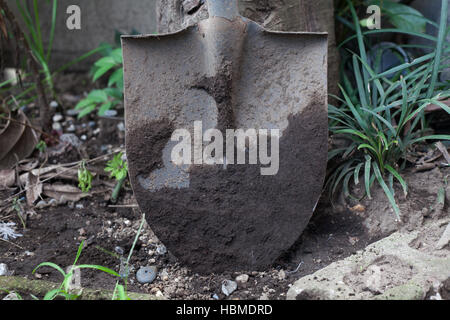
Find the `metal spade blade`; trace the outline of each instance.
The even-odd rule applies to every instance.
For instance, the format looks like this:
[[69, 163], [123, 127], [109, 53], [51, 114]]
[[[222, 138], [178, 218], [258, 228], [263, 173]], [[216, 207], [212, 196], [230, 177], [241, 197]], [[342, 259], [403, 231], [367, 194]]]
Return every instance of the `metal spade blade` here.
[[[257, 24], [238, 16], [235, 0], [209, 0], [210, 18], [177, 33], [145, 36], [126, 36], [122, 38], [124, 65], [126, 124], [126, 142], [131, 182], [138, 202], [155, 234], [180, 261], [200, 273], [240, 270], [260, 270], [269, 266], [298, 239], [311, 217], [320, 196], [324, 179], [327, 157], [327, 35], [323, 33], [295, 33], [267, 31]], [[235, 156], [225, 153], [224, 163], [208, 164], [196, 161], [180, 165], [173, 160], [173, 152], [179, 140], [173, 139], [177, 129], [186, 129], [192, 136], [192, 159], [209, 144], [202, 140], [204, 132], [216, 128], [226, 137], [227, 129], [269, 129], [279, 129], [279, 169], [275, 175], [261, 175], [263, 164], [250, 164], [248, 142], [246, 164], [232, 165]], [[203, 124], [199, 132], [194, 129], [194, 122]]]

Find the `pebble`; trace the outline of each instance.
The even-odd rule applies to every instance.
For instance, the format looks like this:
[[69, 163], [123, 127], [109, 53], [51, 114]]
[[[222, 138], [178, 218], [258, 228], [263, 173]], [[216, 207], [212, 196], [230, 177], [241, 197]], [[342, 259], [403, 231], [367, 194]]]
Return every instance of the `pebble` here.
[[60, 114], [55, 114], [53, 117], [53, 122], [61, 122], [63, 120], [63, 116]]
[[46, 208], [48, 205], [46, 201], [42, 200], [38, 202], [36, 206], [37, 210], [38, 209]]
[[56, 101], [52, 101], [50, 104], [50, 107], [53, 108], [57, 108], [59, 105]]
[[165, 255], [167, 253], [167, 249], [164, 245], [160, 244], [162, 245], [159, 245], [156, 249], [157, 254], [161, 255]]
[[280, 270], [278, 274], [279, 281], [280, 280], [285, 280], [286, 278], [286, 274], [284, 270]]
[[52, 128], [54, 131], [58, 131], [58, 132], [62, 131], [62, 127], [60, 123], [56, 122], [54, 124], [53, 122]]
[[82, 147], [81, 146], [82, 144], [79, 138], [74, 134], [68, 133], [70, 134], [64, 134], [60, 136], [59, 140], [64, 143], [66, 143], [76, 148]]
[[82, 141], [86, 141], [87, 140], [87, 136], [86, 135], [82, 135], [81, 138]]
[[212, 297], [214, 300], [219, 300], [219, 296], [217, 294], [213, 294]]
[[92, 128], [96, 127], [96, 122], [94, 121], [90, 121], [88, 124], [89, 127]]
[[1, 264], [0, 265], [0, 276], [7, 276], [9, 275], [9, 271], [7, 265], [3, 263]]
[[76, 204], [75, 208], [80, 210], [83, 209], [84, 209], [84, 205], [82, 204]]
[[76, 128], [74, 124], [71, 124], [66, 130], [66, 131], [72, 133], [70, 132], [75, 132], [76, 130]]
[[53, 206], [54, 207], [58, 205], [58, 201], [56, 199], [52, 199], [50, 200], [49, 200], [48, 204], [49, 206]]
[[222, 291], [227, 297], [231, 295], [237, 288], [237, 283], [234, 281], [228, 280], [224, 280], [222, 283]]
[[157, 268], [153, 266], [149, 266], [151, 267], [142, 267], [137, 271], [136, 276], [138, 282], [142, 284], [151, 283], [156, 279], [157, 273]]
[[76, 116], [78, 115], [80, 111], [79, 110], [75, 110], [71, 109], [73, 110], [68, 110], [67, 113], [68, 116]]
[[108, 110], [104, 113], [104, 117], [116, 117], [118, 113], [116, 110]]
[[249, 276], [245, 274], [241, 274], [243, 275], [238, 275], [240, 276], [236, 277], [235, 281], [236, 279], [236, 282], [243, 283], [247, 283], [249, 279]]
[[123, 256], [124, 254], [124, 249], [122, 247], [118, 246], [116, 247], [115, 248], [115, 252], [120, 255]]
[[126, 131], [125, 130], [125, 126], [123, 122], [120, 122], [117, 126], [118, 130], [122, 132]]

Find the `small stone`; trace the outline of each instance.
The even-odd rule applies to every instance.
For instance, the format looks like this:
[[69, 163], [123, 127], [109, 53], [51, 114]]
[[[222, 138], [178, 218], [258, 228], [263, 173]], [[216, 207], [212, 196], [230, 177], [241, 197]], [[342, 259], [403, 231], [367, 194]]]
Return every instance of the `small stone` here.
[[280, 270], [278, 274], [278, 279], [281, 280], [285, 280], [286, 278], [286, 274], [284, 270]]
[[120, 122], [117, 126], [118, 130], [122, 132], [126, 131], [125, 130], [125, 126], [123, 122]]
[[165, 296], [163, 294], [159, 289], [155, 295], [155, 296], [159, 298], [163, 298]]
[[34, 274], [35, 278], [40, 279], [42, 279], [42, 275], [40, 273], [36, 273]]
[[70, 134], [64, 134], [58, 139], [63, 143], [65, 143], [72, 146], [76, 148], [79, 148], [82, 144], [79, 138], [74, 134], [68, 133]]
[[227, 297], [231, 295], [237, 288], [237, 283], [234, 281], [228, 280], [224, 280], [222, 283], [222, 291]]
[[56, 199], [53, 199], [49, 200], [48, 204], [49, 206], [56, 207], [58, 205], [58, 201]]
[[82, 141], [86, 141], [87, 140], [87, 136], [86, 135], [82, 135], [81, 138]]
[[161, 244], [162, 245], [159, 245], [156, 249], [156, 253], [160, 255], [165, 255], [167, 252], [167, 250], [165, 246]]
[[0, 265], [0, 276], [7, 276], [9, 275], [9, 271], [7, 265], [3, 263], [1, 264]]
[[122, 247], [118, 246], [115, 247], [115, 252], [120, 255], [122, 255], [120, 256], [124, 255], [124, 249]]
[[156, 279], [157, 273], [157, 268], [153, 266], [149, 266], [151, 267], [141, 267], [136, 274], [137, 281], [142, 284], [151, 283]]
[[118, 113], [116, 110], [108, 110], [104, 113], [104, 117], [116, 117]]
[[96, 122], [94, 121], [90, 121], [88, 124], [89, 127], [94, 128], [96, 126]]
[[70, 133], [77, 131], [76, 130], [75, 125], [73, 124], [72, 124], [65, 130]]
[[219, 296], [217, 294], [213, 294], [212, 297], [214, 300], [219, 300]]
[[42, 200], [40, 201], [36, 204], [36, 208], [38, 209], [42, 209], [47, 207], [48, 205], [46, 201]]
[[68, 116], [73, 116], [71, 117], [76, 116], [79, 114], [80, 110], [75, 110], [71, 109], [73, 110], [68, 110], [67, 113]]
[[50, 107], [53, 108], [57, 108], [59, 106], [58, 102], [54, 101], [53, 100], [50, 104]]
[[63, 116], [60, 114], [55, 114], [53, 117], [53, 121], [54, 123], [58, 123], [62, 121], [63, 120]]
[[52, 129], [55, 131], [61, 132], [62, 131], [62, 127], [60, 123], [56, 122], [54, 124], [53, 122]]
[[78, 231], [80, 236], [82, 236], [86, 235], [86, 230], [84, 228], [80, 228]]
[[75, 208], [79, 210], [84, 209], [84, 205], [82, 204], [76, 204]]
[[243, 275], [238, 275], [240, 276], [236, 277], [235, 281], [236, 279], [236, 282], [241, 283], [247, 283], [249, 279], [249, 276], [245, 274], [241, 274]]

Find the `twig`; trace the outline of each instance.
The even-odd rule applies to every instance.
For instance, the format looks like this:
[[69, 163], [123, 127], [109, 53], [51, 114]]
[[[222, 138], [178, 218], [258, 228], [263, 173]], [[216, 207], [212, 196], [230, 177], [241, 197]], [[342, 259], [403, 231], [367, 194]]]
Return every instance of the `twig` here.
[[136, 204], [132, 204], [130, 205], [110, 205], [107, 207], [112, 208], [138, 208], [140, 207]]
[[0, 238], [0, 240], [10, 244], [17, 247], [22, 250], [26, 250], [24, 248], [14, 243], [9, 241], [2, 238]]
[[[71, 170], [78, 168], [79, 164], [83, 161], [79, 161], [73, 163], [77, 165], [75, 165], [68, 168], [67, 169], [55, 174], [55, 175], [44, 180], [39, 182], [39, 184], [47, 182]], [[115, 154], [116, 154], [123, 151], [124, 150], [119, 148], [114, 151], [113, 152], [96, 158], [86, 161], [85, 160], [86, 164], [96, 162]], [[16, 194], [3, 201], [6, 203], [10, 202], [14, 199], [28, 190], [38, 185], [36, 184], [28, 187]], [[63, 167], [66, 165], [62, 165], [59, 167]]]

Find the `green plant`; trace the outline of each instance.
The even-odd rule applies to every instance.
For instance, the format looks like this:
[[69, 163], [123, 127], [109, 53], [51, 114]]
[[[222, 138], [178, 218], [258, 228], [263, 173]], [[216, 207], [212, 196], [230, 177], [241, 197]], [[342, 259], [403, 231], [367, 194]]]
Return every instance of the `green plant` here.
[[134, 249], [142, 231], [145, 221], [145, 214], [143, 214], [140, 225], [134, 240], [130, 251], [126, 260], [124, 259], [121, 260], [121, 263], [126, 274], [121, 275], [124, 285], [120, 285], [118, 280], [115, 287], [113, 295], [112, 300], [130, 300], [130, 298], [126, 295], [128, 283], [129, 271], [129, 263], [131, 259]]
[[112, 202], [116, 202], [120, 191], [127, 177], [128, 173], [128, 167], [127, 162], [123, 160], [123, 152], [115, 155], [112, 160], [108, 161], [105, 170], [106, 172], [110, 172], [110, 177], [116, 179], [117, 183], [113, 191], [111, 198]]
[[[86, 264], [78, 265], [77, 264], [82, 252], [84, 245], [84, 241], [79, 245], [76, 257], [73, 264], [70, 268], [68, 272], [66, 272], [59, 266], [50, 262], [45, 262], [40, 264], [32, 271], [33, 275], [40, 267], [49, 267], [55, 269], [63, 275], [63, 280], [59, 288], [47, 292], [43, 300], [53, 300], [58, 297], [62, 297], [68, 300], [77, 300], [80, 296], [80, 292], [74, 292], [75, 290], [71, 289], [70, 285], [73, 279], [75, 271], [81, 269], [92, 269], [104, 272], [118, 278], [112, 296], [112, 300], [132, 300], [128, 297], [127, 292], [129, 263], [133, 254], [137, 242], [141, 234], [145, 221], [145, 216], [143, 214], [140, 225], [127, 258], [120, 261], [125, 270], [125, 274], [120, 274], [109, 268], [97, 265]], [[36, 300], [38, 300], [35, 296], [31, 296]]]
[[[337, 11], [336, 18], [338, 22], [345, 26], [350, 30], [354, 32], [356, 28], [352, 22], [351, 6], [350, 5], [358, 11], [364, 12], [364, 16], [368, 17], [367, 10], [370, 5], [376, 5], [380, 7], [382, 16], [382, 22], [387, 21], [398, 30], [409, 32], [425, 32], [426, 24], [430, 22], [418, 11], [407, 4], [402, 3], [402, 1], [382, 0], [352, 0], [350, 4], [347, 0], [335, 0], [336, 13]], [[371, 18], [362, 18], [359, 22], [362, 27], [367, 27]]]
[[85, 193], [89, 192], [91, 190], [92, 186], [92, 182], [93, 176], [91, 172], [86, 168], [86, 162], [82, 161], [78, 170], [78, 174], [79, 188]]
[[45, 141], [41, 140], [36, 146], [36, 149], [43, 153], [47, 148], [47, 143], [46, 145]]
[[123, 98], [123, 68], [122, 49], [118, 48], [114, 49], [105, 45], [104, 56], [95, 63], [92, 69], [94, 83], [106, 74], [111, 71], [106, 88], [91, 91], [86, 98], [82, 100], [76, 105], [75, 109], [80, 111], [77, 118], [81, 118], [98, 109], [98, 115], [102, 116], [109, 110], [122, 102]]
[[[88, 52], [53, 71], [51, 69], [51, 55], [53, 48], [56, 25], [58, 4], [58, 0], [46, 0], [46, 4], [50, 5], [51, 14], [49, 31], [45, 35], [42, 26], [41, 11], [47, 8], [36, 0], [28, 2], [20, 0], [16, 0], [16, 7], [24, 26], [23, 30], [17, 23], [15, 17], [2, 0], [2, 7], [5, 6], [0, 12], [0, 24], [4, 33], [0, 32], [0, 41], [5, 37], [7, 42], [13, 38], [16, 42], [17, 65], [15, 69], [20, 69], [27, 70], [26, 61], [21, 61], [21, 51], [30, 51], [31, 59], [37, 63], [39, 70], [34, 70], [30, 73], [25, 73], [20, 77], [20, 81], [15, 85], [16, 79], [11, 79], [0, 83], [0, 98], [3, 96], [8, 97], [5, 102], [9, 106], [13, 105], [17, 108], [35, 101], [42, 92], [40, 87], [44, 87], [43, 90], [54, 97], [53, 84], [53, 80], [55, 76], [63, 71], [96, 53], [106, 49], [102, 46]], [[32, 94], [37, 89], [38, 94]], [[26, 45], [20, 45], [23, 41]], [[10, 25], [6, 24], [9, 20]], [[30, 78], [31, 74], [35, 77]]]
[[[348, 1], [353, 18], [356, 35], [348, 39], [344, 43], [356, 38], [360, 55], [352, 52], [353, 81], [344, 74], [341, 89], [344, 98], [333, 97], [342, 104], [338, 107], [329, 105], [330, 132], [335, 136], [339, 136], [350, 142], [348, 146], [332, 150], [329, 154], [329, 160], [338, 156], [342, 158], [327, 180], [327, 186], [333, 195], [339, 186], [343, 186], [345, 196], [351, 196], [349, 186], [352, 180], [355, 185], [359, 184], [360, 176], [364, 178], [365, 194], [371, 198], [371, 188], [376, 180], [381, 186], [391, 204], [398, 219], [400, 219], [400, 211], [395, 199], [394, 180], [399, 182], [406, 197], [407, 185], [399, 172], [405, 165], [405, 154], [416, 144], [430, 140], [450, 140], [449, 135], [427, 135], [428, 130], [424, 110], [431, 104], [438, 106], [450, 114], [450, 108], [440, 101], [450, 96], [449, 87], [437, 81], [439, 72], [444, 68], [450, 49], [445, 43], [445, 38], [449, 31], [446, 25], [448, 2], [443, 0], [441, 20], [438, 38], [411, 31], [394, 30], [390, 29], [362, 32], [357, 14], [352, 3]], [[364, 36], [381, 32], [391, 32], [408, 33], [434, 41], [434, 51], [409, 63], [404, 64], [382, 73], [377, 73], [378, 64], [372, 69], [368, 63]], [[407, 70], [407, 75], [389, 80], [386, 75], [400, 72]]]
[[126, 178], [128, 173], [128, 167], [127, 162], [123, 160], [123, 153], [121, 152], [114, 156], [112, 160], [108, 161], [105, 170], [106, 172], [110, 172], [110, 178], [114, 178], [118, 181], [122, 180]]
[[66, 272], [59, 266], [53, 263], [49, 262], [45, 262], [40, 264], [32, 271], [33, 275], [40, 267], [49, 267], [55, 269], [63, 275], [64, 279], [59, 288], [49, 291], [45, 296], [43, 300], [53, 300], [59, 296], [64, 298], [67, 300], [74, 300], [79, 299], [80, 293], [75, 293], [71, 290], [70, 286], [72, 282], [74, 276], [74, 272], [79, 269], [93, 269], [101, 271], [120, 278], [119, 274], [113, 270], [102, 266], [94, 265], [77, 265], [78, 260], [80, 256], [84, 245], [84, 240], [79, 246], [75, 260], [73, 264], [70, 268], [68, 272]]

